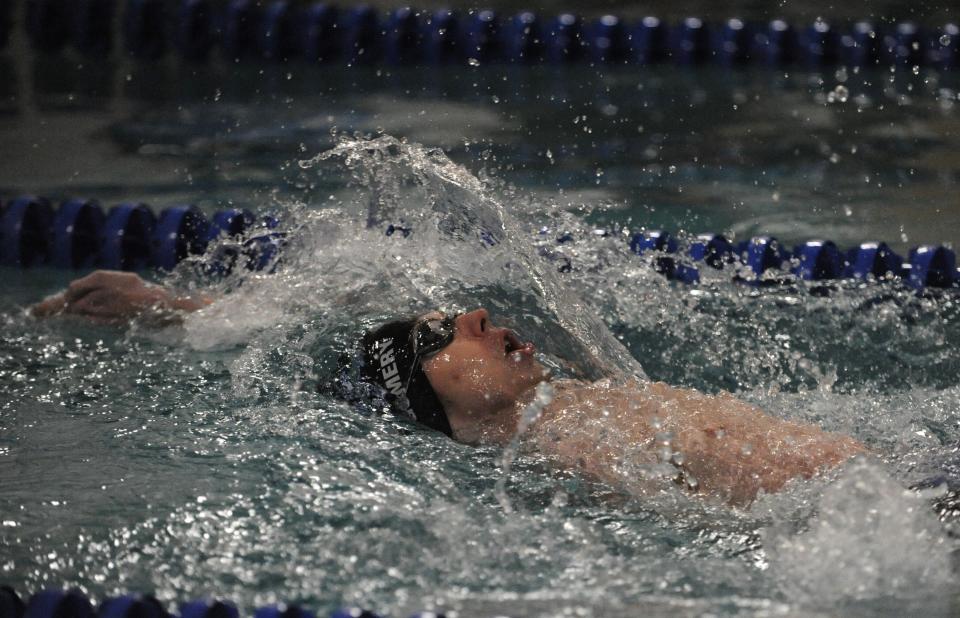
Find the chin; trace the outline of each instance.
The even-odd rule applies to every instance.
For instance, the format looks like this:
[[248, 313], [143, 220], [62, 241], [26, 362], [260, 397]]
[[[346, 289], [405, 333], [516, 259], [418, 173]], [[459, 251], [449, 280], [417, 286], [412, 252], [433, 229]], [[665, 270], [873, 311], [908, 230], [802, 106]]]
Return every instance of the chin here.
[[547, 372], [541, 367], [537, 366], [532, 372], [523, 375], [519, 381], [523, 390], [534, 387], [541, 382], [547, 381], [549, 377]]

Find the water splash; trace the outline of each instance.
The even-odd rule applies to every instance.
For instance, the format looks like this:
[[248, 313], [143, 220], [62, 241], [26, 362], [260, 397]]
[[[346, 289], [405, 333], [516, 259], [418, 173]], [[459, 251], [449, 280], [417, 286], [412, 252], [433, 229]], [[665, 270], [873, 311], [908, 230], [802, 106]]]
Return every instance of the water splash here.
[[[529, 227], [521, 223], [476, 176], [450, 161], [443, 152], [384, 136], [374, 139], [342, 138], [334, 148], [300, 164], [305, 173], [318, 178], [332, 175], [349, 178], [346, 189], [317, 209], [294, 208], [289, 214], [297, 231], [289, 237], [282, 270], [271, 277], [249, 276], [215, 307], [196, 316], [188, 327], [198, 348], [207, 348], [239, 341], [245, 332], [260, 332], [269, 337], [306, 321], [322, 319], [326, 332], [338, 331], [333, 347], [350, 345], [348, 332], [357, 333], [383, 319], [441, 308], [470, 308], [487, 305], [495, 317], [528, 336], [554, 359], [550, 366], [566, 368], [578, 377], [644, 376], [642, 368], [596, 315], [589, 303], [559, 279], [552, 264], [544, 262], [529, 244]], [[247, 311], [257, 315], [248, 319], [236, 318]]]
[[772, 571], [787, 596], [808, 606], [834, 607], [839, 602], [886, 598], [906, 599], [935, 598], [955, 582], [949, 555], [956, 546], [946, 536], [925, 500], [916, 493], [906, 489], [887, 474], [881, 466], [867, 460], [858, 460], [849, 465], [840, 478], [823, 492], [815, 518], [808, 521], [807, 528], [797, 531], [798, 522], [793, 520], [768, 528], [765, 544], [770, 557]]
[[545, 407], [552, 402], [555, 394], [553, 386], [548, 382], [541, 382], [536, 387], [534, 399], [523, 409], [516, 431], [509, 444], [505, 447], [501, 460], [501, 465], [503, 472], [495, 487], [495, 494], [504, 512], [511, 513], [513, 509], [506, 491], [506, 481], [518, 451], [522, 439], [527, 429], [539, 420]]

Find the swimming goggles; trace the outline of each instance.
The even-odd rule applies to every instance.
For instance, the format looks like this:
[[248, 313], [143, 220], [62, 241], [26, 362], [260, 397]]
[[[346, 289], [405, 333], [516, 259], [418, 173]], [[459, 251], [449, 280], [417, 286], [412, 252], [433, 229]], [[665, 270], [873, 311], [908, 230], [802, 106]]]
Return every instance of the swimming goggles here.
[[437, 353], [453, 341], [455, 334], [455, 321], [460, 314], [441, 318], [423, 319], [416, 323], [410, 335], [409, 347], [414, 357], [410, 367], [410, 371], [404, 386], [404, 392], [408, 391], [413, 378], [421, 368], [421, 362], [431, 355]]
[[418, 322], [411, 333], [410, 347], [414, 357], [414, 364], [427, 357], [438, 352], [447, 346], [453, 341], [455, 334], [455, 321], [461, 314], [440, 318], [425, 319]]

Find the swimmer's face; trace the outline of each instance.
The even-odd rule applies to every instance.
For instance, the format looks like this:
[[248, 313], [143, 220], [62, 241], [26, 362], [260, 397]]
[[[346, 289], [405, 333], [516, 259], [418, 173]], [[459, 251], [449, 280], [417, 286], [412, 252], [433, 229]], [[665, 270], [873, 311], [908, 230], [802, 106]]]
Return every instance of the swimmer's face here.
[[[520, 395], [546, 378], [546, 371], [534, 357], [535, 349], [531, 343], [523, 343], [511, 330], [493, 326], [485, 309], [479, 309], [459, 316], [455, 320], [455, 334], [452, 342], [422, 363], [423, 369], [448, 414], [452, 409], [478, 418], [514, 403]], [[441, 314], [429, 314], [424, 318], [439, 318]]]

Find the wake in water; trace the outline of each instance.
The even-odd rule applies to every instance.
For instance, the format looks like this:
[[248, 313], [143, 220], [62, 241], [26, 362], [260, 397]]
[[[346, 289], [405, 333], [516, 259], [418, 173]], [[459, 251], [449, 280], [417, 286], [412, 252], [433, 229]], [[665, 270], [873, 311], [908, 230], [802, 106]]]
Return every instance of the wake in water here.
[[[715, 567], [691, 567], [679, 577], [714, 583], [713, 594], [728, 584], [741, 596], [765, 596], [771, 586], [777, 599], [808, 606], [871, 602], [891, 596], [906, 604], [955, 596], [956, 523], [939, 523], [928, 503], [946, 490], [937, 484], [922, 498], [903, 486], [948, 471], [959, 440], [957, 369], [960, 365], [958, 311], [951, 299], [919, 299], [906, 291], [886, 288], [840, 289], [828, 297], [810, 295], [801, 283], [787, 290], [753, 290], [710, 275], [699, 288], [668, 283], [644, 260], [630, 253], [618, 228], [597, 235], [584, 217], [529, 203], [520, 209], [503, 205], [503, 189], [485, 184], [438, 151], [382, 137], [375, 139], [344, 139], [333, 149], [301, 164], [309, 183], [345, 185], [329, 197], [313, 195], [309, 204], [285, 205], [284, 223], [288, 243], [276, 274], [233, 273], [212, 286], [225, 293], [221, 301], [187, 319], [185, 342], [202, 352], [239, 348], [229, 365], [234, 400], [281, 411], [285, 401], [337, 412], [357, 450], [366, 441], [342, 403], [313, 396], [314, 386], [333, 374], [338, 354], [349, 349], [363, 329], [399, 315], [487, 306], [496, 318], [535, 342], [545, 364], [558, 376], [588, 379], [650, 377], [707, 391], [729, 390], [779, 416], [855, 436], [880, 454], [880, 460], [861, 461], [820, 479], [794, 482], [782, 494], [762, 496], [747, 513], [692, 502], [678, 487], [624, 506], [626, 513], [652, 511], [670, 522], [662, 540], [678, 531], [699, 538], [689, 546], [719, 562]], [[499, 475], [494, 502], [520, 519], [492, 522], [490, 513], [474, 516], [432, 494], [434, 508], [453, 516], [493, 562], [497, 551], [480, 540], [486, 529], [543, 539], [557, 519], [530, 524], [524, 511], [542, 507], [533, 496], [540, 481], [573, 484], [577, 479], [555, 480], [535, 454], [520, 452], [519, 471]], [[557, 261], [544, 258], [540, 225], [579, 236], [568, 255], [571, 266], [560, 273]], [[379, 440], [398, 450], [401, 469], [421, 469], [409, 440], [385, 434], [374, 424]], [[615, 542], [606, 552], [582, 546], [579, 554], [609, 569], [618, 550]], [[195, 285], [202, 257], [174, 275], [180, 285]], [[719, 575], [733, 556], [747, 556], [737, 567], [739, 583]], [[579, 490], [556, 490], [551, 508], [562, 509]], [[625, 451], [622, 469], [626, 483], [636, 471]], [[572, 531], [571, 544], [603, 541]], [[582, 584], [576, 589], [588, 596], [604, 589]], [[472, 566], [468, 556], [458, 554], [463, 569]], [[430, 444], [430, 436], [418, 436], [417, 445]], [[600, 510], [619, 508], [601, 500]], [[565, 570], [570, 585], [578, 579]], [[626, 569], [642, 582], [646, 576]]]

